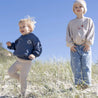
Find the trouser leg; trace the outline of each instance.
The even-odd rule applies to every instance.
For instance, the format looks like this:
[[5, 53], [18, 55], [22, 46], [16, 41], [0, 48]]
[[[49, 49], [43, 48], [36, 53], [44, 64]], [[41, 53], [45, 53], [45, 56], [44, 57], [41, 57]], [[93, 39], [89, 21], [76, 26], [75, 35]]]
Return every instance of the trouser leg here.
[[19, 74], [17, 73], [19, 64], [21, 64], [17, 61], [9, 68], [8, 73], [10, 77], [11, 75], [11, 77], [16, 79], [19, 80]]
[[20, 77], [21, 89], [21, 93], [23, 94], [24, 93], [25, 94], [27, 86], [27, 79], [28, 73], [30, 69], [31, 65], [31, 62], [25, 62], [27, 63], [23, 63], [22, 66], [20, 73]]
[[81, 76], [82, 78], [81, 73], [81, 59], [80, 61], [81, 58], [78, 52], [79, 51], [73, 52], [71, 50], [71, 66], [74, 77], [75, 85], [80, 84], [81, 84], [82, 81]]
[[91, 83], [91, 60], [92, 62], [91, 57], [91, 51], [87, 51], [89, 52], [84, 52], [82, 58], [82, 74], [83, 80], [86, 85], [90, 85]]

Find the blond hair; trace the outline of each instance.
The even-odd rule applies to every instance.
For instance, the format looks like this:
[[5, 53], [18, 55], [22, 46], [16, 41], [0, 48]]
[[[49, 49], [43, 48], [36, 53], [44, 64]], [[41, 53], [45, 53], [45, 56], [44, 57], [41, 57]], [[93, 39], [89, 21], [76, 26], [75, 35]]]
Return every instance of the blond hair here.
[[87, 11], [87, 7], [86, 2], [85, 0], [75, 0], [74, 4], [73, 5], [73, 11], [75, 14], [74, 7], [76, 3], [80, 3], [84, 8], [84, 13], [83, 11], [84, 15]]
[[30, 28], [30, 32], [32, 32], [34, 30], [36, 21], [35, 22], [34, 17], [27, 16], [27, 18], [22, 19], [19, 21], [19, 25], [21, 23], [27, 23], [28, 27]]

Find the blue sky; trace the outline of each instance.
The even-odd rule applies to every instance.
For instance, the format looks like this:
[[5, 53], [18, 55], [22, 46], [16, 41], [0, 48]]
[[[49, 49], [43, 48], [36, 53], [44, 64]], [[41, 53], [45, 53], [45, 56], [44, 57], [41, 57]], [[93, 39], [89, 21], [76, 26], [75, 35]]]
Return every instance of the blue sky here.
[[[70, 54], [69, 49], [70, 48], [66, 47], [65, 37], [66, 39], [66, 31], [67, 25], [69, 22], [71, 20], [76, 17], [72, 11], [72, 7], [74, 0], [0, 0], [0, 40], [3, 44], [3, 47], [6, 48], [6, 42], [9, 41], [14, 42], [20, 35], [18, 24], [19, 20], [23, 18], [28, 15], [35, 17], [35, 19], [37, 22], [36, 27], [33, 33], [37, 35], [39, 38], [42, 44], [43, 50], [42, 54], [39, 58], [43, 60], [46, 60], [54, 58], [61, 59], [69, 60], [70, 58]], [[86, 0], [87, 4], [88, 11], [87, 12], [85, 15], [86, 17], [90, 17], [93, 19], [95, 26], [95, 41], [93, 47], [92, 45], [93, 60], [95, 63], [98, 59], [98, 32], [97, 34], [98, 28], [98, 6], [98, 0]]]

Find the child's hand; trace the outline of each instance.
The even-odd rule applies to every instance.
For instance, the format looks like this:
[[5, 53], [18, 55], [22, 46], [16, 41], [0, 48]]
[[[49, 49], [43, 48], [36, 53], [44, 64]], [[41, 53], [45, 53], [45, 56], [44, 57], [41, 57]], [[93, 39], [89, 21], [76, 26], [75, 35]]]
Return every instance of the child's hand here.
[[7, 47], [8, 46], [11, 46], [11, 42], [7, 41], [9, 42], [6, 42]]
[[83, 44], [84, 48], [83, 50], [86, 52], [90, 50], [90, 46], [86, 44]]
[[32, 54], [30, 54], [29, 57], [29, 59], [34, 60], [35, 58], [36, 57]]
[[73, 52], [76, 52], [75, 46], [76, 47], [75, 45], [71, 47], [71, 51]]

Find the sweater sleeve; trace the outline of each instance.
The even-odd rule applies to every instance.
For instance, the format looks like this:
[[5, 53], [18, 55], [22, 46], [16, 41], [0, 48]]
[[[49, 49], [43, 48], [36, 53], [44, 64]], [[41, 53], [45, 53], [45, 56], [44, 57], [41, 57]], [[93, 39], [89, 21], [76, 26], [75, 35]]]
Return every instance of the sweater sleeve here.
[[18, 39], [14, 42], [10, 44], [12, 45], [7, 47], [9, 49], [16, 50], [16, 44], [18, 43]]
[[66, 43], [67, 47], [71, 47], [75, 44], [74, 43], [71, 37], [70, 24], [68, 24], [66, 34]]
[[7, 46], [8, 50], [9, 49], [15, 50], [15, 43], [11, 43], [11, 46]]
[[35, 57], [41, 56], [40, 55], [42, 52], [42, 47], [41, 43], [37, 37], [33, 42], [34, 46], [34, 48], [32, 54], [36, 56]]
[[86, 38], [86, 44], [90, 46], [91, 45], [94, 43], [94, 35], [95, 33], [94, 28], [94, 24], [92, 20], [93, 19], [89, 19], [89, 27], [88, 32]]

